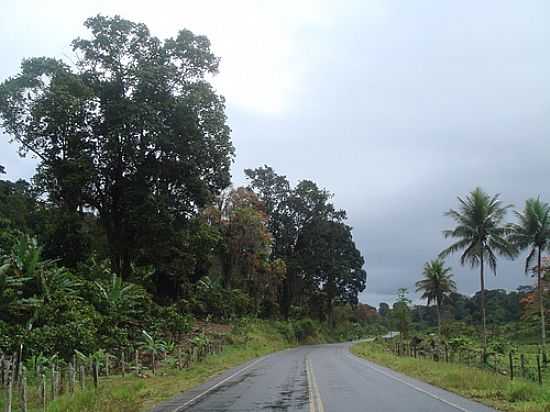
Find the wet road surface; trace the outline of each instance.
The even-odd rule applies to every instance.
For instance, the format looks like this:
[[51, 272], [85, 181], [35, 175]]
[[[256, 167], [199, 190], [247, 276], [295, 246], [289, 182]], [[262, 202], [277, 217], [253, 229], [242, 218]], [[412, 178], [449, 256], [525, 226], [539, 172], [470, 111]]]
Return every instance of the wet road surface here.
[[249, 362], [227, 372], [208, 382], [156, 407], [152, 412], [176, 412], [261, 411], [298, 412], [302, 411], [319, 412], [458, 412], [497, 412], [490, 408], [356, 357], [349, 352], [350, 343], [301, 347], [277, 353]]

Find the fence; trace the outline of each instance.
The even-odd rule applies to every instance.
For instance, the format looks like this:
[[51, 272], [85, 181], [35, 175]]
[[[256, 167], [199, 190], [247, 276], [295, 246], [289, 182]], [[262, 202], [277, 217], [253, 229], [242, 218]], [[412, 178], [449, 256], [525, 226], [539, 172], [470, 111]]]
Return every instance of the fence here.
[[510, 351], [506, 353], [488, 352], [467, 348], [454, 348], [448, 345], [438, 345], [429, 347], [416, 345], [409, 343], [404, 343], [396, 342], [387, 344], [387, 350], [391, 351], [398, 356], [408, 356], [420, 359], [427, 359], [445, 362], [457, 363], [472, 367], [476, 367], [492, 371], [502, 375], [507, 376], [512, 380], [518, 377], [535, 381], [542, 385], [545, 373], [549, 371], [548, 367], [550, 363], [545, 352], [539, 349], [538, 353], [520, 353], [516, 351]]
[[[0, 389], [4, 394], [4, 412], [28, 412], [30, 395], [39, 399], [40, 408], [45, 412], [49, 403], [64, 394], [71, 394], [91, 388], [98, 389], [102, 381], [115, 375], [124, 376], [130, 373], [143, 376], [146, 371], [150, 371], [155, 375], [160, 361], [154, 352], [150, 352], [127, 348], [119, 351], [117, 355], [107, 354], [101, 359], [82, 359], [75, 355], [70, 362], [66, 363], [62, 360], [55, 361], [47, 365], [35, 365], [31, 368], [27, 368], [16, 353], [9, 355], [0, 353]], [[161, 353], [165, 366], [180, 369], [190, 368], [193, 363], [203, 361], [209, 355], [222, 352], [224, 345], [222, 338], [205, 343], [190, 342], [183, 346], [176, 346], [171, 353], [165, 352]]]

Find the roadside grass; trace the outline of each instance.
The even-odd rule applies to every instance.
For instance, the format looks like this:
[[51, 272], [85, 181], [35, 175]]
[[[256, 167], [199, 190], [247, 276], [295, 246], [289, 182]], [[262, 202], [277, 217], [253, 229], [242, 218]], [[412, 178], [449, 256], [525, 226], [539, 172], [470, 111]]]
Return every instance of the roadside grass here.
[[[101, 378], [99, 390], [89, 389], [61, 396], [48, 404], [47, 412], [147, 412], [159, 403], [208, 380], [224, 371], [254, 358], [293, 346], [276, 328], [268, 322], [255, 321], [246, 326], [246, 330], [242, 330], [231, 336], [232, 344], [226, 345], [223, 352], [218, 354], [209, 356], [204, 361], [194, 363], [190, 368], [179, 371], [172, 368], [160, 368], [157, 376], [149, 375], [145, 378], [132, 375]], [[34, 412], [42, 411], [37, 394], [31, 394], [29, 411]], [[13, 411], [19, 411], [19, 403], [15, 401]], [[0, 399], [0, 410], [4, 410], [4, 403]], [[167, 362], [174, 361], [169, 358]]]
[[550, 386], [544, 386], [522, 379], [516, 379], [512, 381], [507, 377], [487, 371], [453, 363], [438, 362], [431, 360], [406, 357], [399, 357], [385, 350], [381, 344], [373, 342], [358, 343], [352, 347], [352, 353], [359, 356], [407, 375], [475, 400], [503, 411], [512, 412], [550, 412]]

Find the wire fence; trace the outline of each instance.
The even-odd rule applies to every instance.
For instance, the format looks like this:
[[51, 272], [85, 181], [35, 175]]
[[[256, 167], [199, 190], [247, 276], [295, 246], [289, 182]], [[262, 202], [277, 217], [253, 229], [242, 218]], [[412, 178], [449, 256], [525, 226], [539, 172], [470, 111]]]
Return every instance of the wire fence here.
[[454, 348], [448, 345], [437, 345], [433, 346], [429, 345], [415, 345], [411, 343], [390, 342], [386, 345], [386, 349], [398, 356], [404, 356], [413, 357], [419, 359], [429, 359], [433, 361], [455, 363], [492, 371], [497, 374], [509, 377], [512, 380], [516, 378], [522, 378], [534, 381], [542, 385], [546, 374], [546, 379], [550, 379], [549, 372], [550, 362], [545, 351], [539, 348], [538, 353], [529, 352], [509, 351], [504, 353], [494, 352], [485, 352], [481, 349], [463, 348]]
[[0, 352], [0, 389], [3, 393], [3, 407], [2, 412], [28, 412], [31, 399], [34, 405], [39, 404], [41, 410], [46, 411], [49, 403], [62, 395], [75, 393], [93, 388], [98, 389], [103, 381], [107, 381], [115, 376], [125, 376], [129, 374], [143, 376], [147, 373], [156, 374], [160, 365], [178, 370], [189, 368], [196, 362], [201, 362], [211, 355], [221, 353], [225, 347], [223, 337], [203, 342], [190, 341], [184, 345], [175, 346], [171, 351], [165, 351], [161, 353], [131, 348], [124, 348], [115, 354], [105, 353], [101, 358], [92, 356], [86, 357], [74, 355], [72, 359], [68, 362], [56, 359], [43, 364], [38, 363], [34, 364], [30, 358], [23, 362], [17, 353], [9, 355]]

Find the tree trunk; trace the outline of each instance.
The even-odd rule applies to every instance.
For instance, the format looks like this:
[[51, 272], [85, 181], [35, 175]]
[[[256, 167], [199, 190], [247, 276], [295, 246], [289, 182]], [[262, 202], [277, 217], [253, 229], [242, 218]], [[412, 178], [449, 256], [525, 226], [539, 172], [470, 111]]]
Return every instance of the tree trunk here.
[[439, 297], [436, 302], [437, 303], [436, 308], [437, 314], [438, 332], [439, 337], [441, 337], [441, 312], [440, 308], [441, 304]]
[[541, 323], [541, 343], [544, 351], [545, 345], [546, 335], [545, 324], [544, 301], [544, 286], [542, 280], [541, 254], [541, 246], [538, 249], [538, 263], [537, 267], [539, 299], [539, 304]]
[[[482, 329], [483, 349], [485, 355], [487, 347], [486, 319], [485, 300], [485, 293], [484, 270], [484, 250], [482, 249], [480, 256], [480, 272], [481, 292], [480, 299], [481, 303], [482, 325]], [[481, 247], [484, 248], [484, 245]]]
[[335, 328], [335, 320], [333, 302], [333, 298], [329, 297], [327, 302], [328, 316], [328, 323], [330, 328], [333, 329]]

